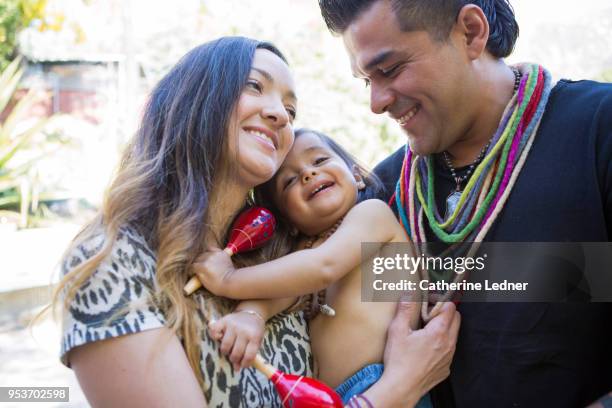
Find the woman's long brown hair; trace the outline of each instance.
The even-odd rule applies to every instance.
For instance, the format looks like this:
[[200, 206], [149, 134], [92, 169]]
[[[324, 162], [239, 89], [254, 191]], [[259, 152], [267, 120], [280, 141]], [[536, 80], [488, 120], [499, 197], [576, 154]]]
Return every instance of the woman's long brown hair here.
[[103, 243], [94, 255], [65, 273], [53, 294], [52, 306], [67, 310], [79, 289], [91, 276], [103, 260], [109, 256], [122, 226], [129, 225], [140, 233], [157, 256], [156, 288], [150, 299], [163, 311], [169, 328], [181, 338], [190, 364], [201, 386], [205, 383], [200, 366], [202, 315], [195, 301], [183, 295], [183, 287], [191, 274], [191, 263], [201, 252], [208, 229], [206, 224], [209, 200], [214, 187], [213, 182], [222, 164], [236, 162], [228, 159], [227, 140], [230, 118], [248, 78], [256, 48], [267, 49], [287, 61], [273, 45], [241, 37], [225, 37], [197, 47], [184, 56], [154, 88], [147, 103], [139, 130], [123, 154], [118, 171], [107, 192], [98, 215], [75, 238], [66, 253], [65, 258], [75, 249], [95, 236], [102, 233]]

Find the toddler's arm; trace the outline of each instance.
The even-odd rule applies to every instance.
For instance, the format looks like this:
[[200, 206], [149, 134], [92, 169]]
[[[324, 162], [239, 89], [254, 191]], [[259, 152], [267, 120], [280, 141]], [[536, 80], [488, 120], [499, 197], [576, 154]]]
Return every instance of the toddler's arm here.
[[270, 300], [249, 300], [240, 302], [233, 313], [229, 314], [218, 320], [209, 322], [209, 329], [213, 338], [221, 342], [220, 349], [222, 353], [229, 356], [235, 370], [246, 367], [251, 365], [261, 345], [265, 329], [266, 321], [275, 315], [287, 309], [295, 303], [296, 298], [282, 298]]
[[324, 288], [341, 278], [361, 263], [362, 249], [362, 242], [379, 243], [368, 247], [372, 254], [364, 254], [365, 258], [372, 256], [384, 244], [391, 241], [400, 234], [404, 234], [390, 208], [381, 200], [365, 200], [351, 209], [338, 229], [333, 235], [317, 248], [301, 250], [266, 263], [238, 269], [234, 268], [229, 257], [221, 250], [205, 253], [194, 265], [194, 270], [204, 285], [214, 294], [236, 299], [265, 298], [273, 298], [304, 295]]

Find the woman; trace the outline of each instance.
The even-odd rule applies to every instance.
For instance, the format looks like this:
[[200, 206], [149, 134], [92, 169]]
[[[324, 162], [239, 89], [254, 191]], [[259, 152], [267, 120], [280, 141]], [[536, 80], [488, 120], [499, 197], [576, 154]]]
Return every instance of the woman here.
[[[292, 123], [297, 109], [293, 80], [283, 56], [273, 45], [239, 37], [229, 37], [210, 42], [191, 51], [162, 79], [152, 92], [138, 133], [126, 151], [119, 170], [109, 190], [99, 216], [79, 234], [63, 261], [65, 275], [56, 292], [56, 301], [63, 298], [64, 322], [62, 361], [73, 368], [86, 395], [92, 406], [280, 406], [271, 383], [251, 368], [234, 372], [205, 328], [210, 320], [231, 310], [232, 303], [202, 291], [186, 298], [181, 290], [192, 274], [192, 262], [209, 245], [221, 246], [231, 220], [249, 200], [250, 189], [272, 178], [293, 143]], [[409, 330], [400, 315], [392, 325], [386, 351], [390, 365], [383, 377], [368, 396], [378, 406], [405, 403], [446, 377], [458, 326], [458, 316], [450, 305], [443, 315], [424, 330], [405, 336]], [[268, 321], [261, 354], [283, 371], [311, 375], [311, 357], [305, 322], [301, 313], [284, 313]], [[267, 317], [287, 308], [286, 301], [281, 299]], [[273, 247], [260, 255], [263, 259], [279, 255]], [[255, 314], [244, 313], [243, 319], [258, 319]], [[401, 349], [410, 346], [411, 360]]]

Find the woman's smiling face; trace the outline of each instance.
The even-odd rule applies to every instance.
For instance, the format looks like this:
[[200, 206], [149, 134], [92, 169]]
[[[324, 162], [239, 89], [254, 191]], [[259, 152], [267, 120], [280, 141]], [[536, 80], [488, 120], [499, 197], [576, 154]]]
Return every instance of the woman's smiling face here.
[[356, 204], [358, 189], [358, 183], [361, 179], [359, 172], [355, 173], [321, 138], [312, 133], [305, 133], [298, 137], [274, 180], [273, 187], [275, 203], [295, 227], [303, 233], [311, 236], [322, 232], [327, 229], [348, 212]]
[[281, 165], [293, 143], [293, 121], [296, 115], [297, 103], [293, 78], [286, 63], [274, 53], [265, 49], [256, 49], [247, 83], [241, 94], [230, 122], [229, 145], [230, 160], [236, 159], [238, 181], [251, 187], [265, 182], [271, 178]]

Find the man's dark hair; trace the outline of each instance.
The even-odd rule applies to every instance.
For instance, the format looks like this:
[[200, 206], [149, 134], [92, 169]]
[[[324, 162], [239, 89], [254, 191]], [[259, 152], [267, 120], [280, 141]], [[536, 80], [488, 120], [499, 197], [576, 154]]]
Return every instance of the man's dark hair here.
[[479, 6], [483, 11], [488, 21], [490, 28], [489, 38], [487, 44], [487, 51], [497, 58], [503, 58], [510, 55], [519, 34], [519, 28], [515, 18], [514, 11], [508, 0], [318, 0], [322, 15], [328, 28], [332, 33], [341, 34], [364, 12], [368, 10], [373, 4], [379, 1], [389, 1], [402, 31], [427, 31], [436, 41], [446, 41], [460, 11], [465, 5], [472, 4]]

